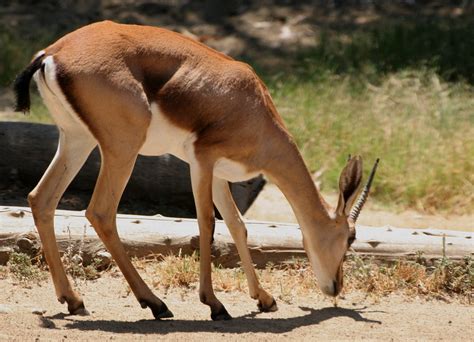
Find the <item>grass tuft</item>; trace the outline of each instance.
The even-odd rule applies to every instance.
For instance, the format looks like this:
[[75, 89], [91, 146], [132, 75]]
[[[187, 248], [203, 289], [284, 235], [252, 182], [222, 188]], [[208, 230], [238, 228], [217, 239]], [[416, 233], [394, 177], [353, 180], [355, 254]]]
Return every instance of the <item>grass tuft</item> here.
[[153, 280], [153, 287], [160, 287], [169, 288], [172, 287], [183, 287], [187, 288], [195, 286], [195, 284], [199, 279], [199, 261], [196, 251], [191, 256], [187, 255], [181, 256], [181, 251], [177, 256], [173, 255], [167, 256], [161, 261], [153, 263], [153, 273], [159, 275], [158, 279]]
[[[474, 282], [474, 261], [468, 256], [461, 262], [454, 262], [446, 257], [428, 266], [422, 256], [416, 261], [399, 260], [391, 263], [381, 263], [371, 258], [363, 259], [354, 254], [349, 256], [345, 262], [344, 271], [345, 277], [343, 295], [355, 291], [359, 291], [375, 297], [380, 297], [395, 293], [401, 293], [409, 296], [422, 296], [428, 299], [434, 299], [455, 297], [465, 301], [472, 301]], [[321, 294], [309, 263], [304, 259], [293, 259], [285, 264], [276, 266], [269, 263], [265, 269], [256, 270], [258, 276], [263, 288], [268, 289], [281, 300], [287, 303], [292, 303], [298, 296], [307, 294], [311, 292]], [[199, 260], [196, 254], [189, 256], [165, 256], [160, 262], [157, 259], [145, 262], [136, 259], [135, 263], [145, 270], [148, 277], [152, 278], [154, 287], [168, 289], [172, 288], [193, 289], [197, 288], [199, 283]], [[227, 269], [220, 267], [214, 267], [213, 274], [214, 290], [226, 292], [235, 291], [247, 292], [248, 288], [245, 275], [241, 268]]]
[[45, 279], [45, 272], [42, 272], [38, 266], [32, 264], [32, 261], [29, 255], [22, 253], [17, 253], [15, 252], [10, 255], [8, 263], [6, 268], [11, 275], [22, 283], [25, 284], [31, 282], [36, 282]]
[[447, 258], [443, 258], [438, 261], [432, 266], [427, 266], [419, 262], [399, 260], [391, 265], [386, 265], [377, 263], [373, 260], [363, 260], [356, 255], [353, 255], [348, 258], [345, 269], [346, 273], [346, 287], [345, 291], [357, 290], [361, 290], [369, 294], [384, 295], [400, 291], [408, 295], [423, 295], [429, 298], [439, 298], [439, 296], [460, 296], [470, 301], [472, 300], [474, 283], [474, 263], [471, 257], [467, 257], [461, 262], [454, 262]]

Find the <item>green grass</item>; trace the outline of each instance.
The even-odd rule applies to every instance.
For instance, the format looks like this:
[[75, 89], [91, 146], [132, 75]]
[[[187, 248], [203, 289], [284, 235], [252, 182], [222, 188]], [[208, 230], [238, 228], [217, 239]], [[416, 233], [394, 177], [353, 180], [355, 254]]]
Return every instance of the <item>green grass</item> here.
[[316, 48], [301, 52], [278, 72], [257, 67], [269, 87], [278, 109], [296, 139], [311, 170], [327, 169], [321, 178], [323, 190], [336, 191], [339, 175], [349, 153], [363, 155], [367, 172], [376, 157], [382, 158], [372, 195], [386, 205], [401, 208], [414, 208], [425, 211], [441, 211], [447, 213], [468, 213], [474, 211], [474, 61], [470, 56], [474, 56], [474, 22], [468, 20], [448, 21], [416, 20], [347, 30], [322, 30], [319, 35], [319, 44]]
[[442, 81], [434, 71], [421, 69], [399, 71], [382, 78], [379, 85], [374, 85], [367, 81], [361, 84], [360, 77], [356, 81], [352, 76], [328, 75], [316, 80], [301, 81], [296, 77], [282, 77], [269, 83], [276, 105], [296, 140], [311, 170], [326, 169], [321, 178], [323, 190], [336, 190], [339, 175], [349, 153], [362, 155], [366, 163], [366, 172], [377, 157], [382, 159], [372, 194], [383, 203], [426, 210], [442, 210], [450, 212], [464, 213], [474, 210], [474, 96], [472, 87], [464, 83], [451, 84]]

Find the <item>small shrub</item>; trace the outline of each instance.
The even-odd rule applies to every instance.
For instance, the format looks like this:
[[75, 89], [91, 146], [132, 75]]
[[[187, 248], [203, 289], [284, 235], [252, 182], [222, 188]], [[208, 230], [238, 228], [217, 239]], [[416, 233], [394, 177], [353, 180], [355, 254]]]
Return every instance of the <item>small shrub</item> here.
[[36, 280], [40, 280], [44, 279], [44, 275], [36, 265], [32, 265], [31, 258], [27, 255], [23, 253], [12, 253], [7, 264], [7, 266], [9, 273], [19, 280], [23, 282], [27, 282]]
[[155, 274], [159, 275], [159, 279], [153, 280], [153, 286], [157, 287], [160, 286], [167, 288], [175, 286], [188, 288], [192, 286], [192, 284], [198, 281], [199, 277], [199, 260], [196, 252], [189, 256], [181, 256], [181, 251], [178, 256], [171, 255], [163, 257], [162, 261], [156, 263], [154, 271]]

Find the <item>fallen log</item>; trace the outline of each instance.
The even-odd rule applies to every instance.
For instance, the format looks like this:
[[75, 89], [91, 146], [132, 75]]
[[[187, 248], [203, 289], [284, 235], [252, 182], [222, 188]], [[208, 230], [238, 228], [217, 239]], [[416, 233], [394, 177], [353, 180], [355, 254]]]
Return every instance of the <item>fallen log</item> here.
[[[357, 226], [357, 239], [353, 245], [355, 252], [361, 256], [370, 256], [377, 259], [391, 261], [399, 258], [414, 259], [423, 257], [428, 263], [444, 256], [454, 260], [460, 260], [466, 256], [473, 255], [472, 232], [467, 232], [427, 229], [406, 229], [390, 227], [377, 227]], [[199, 248], [197, 220], [156, 216], [118, 215], [117, 219], [118, 231], [130, 257], [144, 257], [158, 254], [165, 255], [174, 254], [189, 255]], [[249, 221], [247, 225], [248, 231], [248, 244], [253, 260], [257, 267], [265, 267], [268, 262], [278, 264], [306, 256], [301, 239], [301, 233], [298, 226], [293, 224]], [[61, 252], [71, 251], [81, 254], [85, 265], [91, 263], [98, 254], [106, 250], [82, 212], [57, 210], [55, 220], [55, 230]], [[40, 243], [29, 208], [17, 207], [0, 207], [0, 248], [8, 248], [35, 254], [40, 248]], [[215, 240], [213, 248], [214, 263], [226, 267], [236, 267], [240, 262], [234, 243], [223, 221], [218, 220], [215, 229]]]
[[[191, 186], [188, 164], [171, 155], [155, 157], [139, 156], [132, 175], [123, 195], [121, 203], [132, 203], [133, 213], [160, 213], [168, 216], [191, 217], [196, 217], [194, 202]], [[52, 125], [18, 122], [0, 122], [0, 185], [0, 189], [9, 189], [13, 183], [18, 182], [31, 190], [37, 183], [53, 158], [56, 151], [58, 139], [58, 132], [56, 126]], [[81, 208], [74, 209], [85, 209], [94, 187], [100, 166], [100, 156], [97, 147], [91, 154], [87, 161], [66, 192], [67, 195], [75, 194], [86, 198]], [[263, 177], [259, 176], [248, 181], [231, 184], [231, 190], [235, 201], [241, 213], [245, 213], [257, 196], [265, 184]], [[0, 198], [2, 205], [11, 205], [6, 198]]]

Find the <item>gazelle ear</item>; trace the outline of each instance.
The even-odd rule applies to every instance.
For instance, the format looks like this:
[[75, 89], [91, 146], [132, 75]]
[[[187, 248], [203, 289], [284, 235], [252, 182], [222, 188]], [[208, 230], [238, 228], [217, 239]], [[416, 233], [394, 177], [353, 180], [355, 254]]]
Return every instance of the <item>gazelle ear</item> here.
[[362, 159], [360, 156], [356, 156], [349, 159], [347, 164], [341, 173], [339, 181], [339, 197], [336, 212], [337, 216], [347, 216], [350, 214], [351, 208], [355, 200], [361, 183], [362, 177]]

